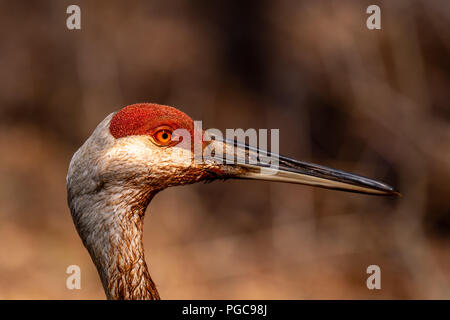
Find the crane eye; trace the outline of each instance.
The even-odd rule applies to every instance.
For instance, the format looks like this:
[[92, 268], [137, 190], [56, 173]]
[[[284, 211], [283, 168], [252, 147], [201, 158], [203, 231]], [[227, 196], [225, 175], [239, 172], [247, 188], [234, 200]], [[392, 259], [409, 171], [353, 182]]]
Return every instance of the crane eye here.
[[158, 131], [153, 135], [155, 142], [161, 145], [167, 145], [171, 142], [172, 132], [166, 129], [163, 129]]

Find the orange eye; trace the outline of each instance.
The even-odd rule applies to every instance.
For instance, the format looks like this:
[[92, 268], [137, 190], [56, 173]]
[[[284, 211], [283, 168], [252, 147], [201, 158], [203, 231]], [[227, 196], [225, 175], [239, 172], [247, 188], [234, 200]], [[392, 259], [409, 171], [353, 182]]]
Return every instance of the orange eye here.
[[162, 145], [167, 145], [171, 142], [172, 132], [166, 129], [165, 129], [157, 131], [154, 135], [154, 138], [156, 142]]

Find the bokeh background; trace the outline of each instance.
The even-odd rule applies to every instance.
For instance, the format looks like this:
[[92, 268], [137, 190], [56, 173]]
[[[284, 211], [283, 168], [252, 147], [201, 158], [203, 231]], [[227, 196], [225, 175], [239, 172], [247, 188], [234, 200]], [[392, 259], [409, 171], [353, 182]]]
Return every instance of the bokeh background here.
[[[450, 299], [450, 4], [449, 0], [343, 1], [268, 1], [224, 2], [176, 0], [172, 1], [0, 1], [0, 299], [105, 299], [96, 270], [75, 230], [66, 202], [65, 177], [71, 156], [106, 115], [134, 102], [154, 102], [176, 106], [209, 128], [279, 128], [281, 154], [358, 173], [395, 185], [404, 195], [399, 199], [374, 197], [286, 184], [244, 181], [217, 182], [169, 189], [157, 195], [147, 211], [144, 236], [147, 262], [163, 299], [322, 299], [326, 298], [363, 299]], [[82, 30], [69, 32], [66, 27], [66, 7], [72, 3], [81, 6]], [[82, 273], [82, 290], [66, 290], [67, 265], [80, 265]], [[381, 266], [382, 290], [366, 289], [366, 267], [372, 264]], [[373, 3], [381, 7], [382, 30], [366, 29], [366, 8]]]

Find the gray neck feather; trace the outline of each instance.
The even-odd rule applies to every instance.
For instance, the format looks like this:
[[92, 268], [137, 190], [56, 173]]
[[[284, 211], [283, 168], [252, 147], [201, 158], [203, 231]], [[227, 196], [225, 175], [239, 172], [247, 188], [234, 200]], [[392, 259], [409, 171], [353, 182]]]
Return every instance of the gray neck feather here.
[[[91, 210], [73, 214], [74, 222], [82, 240], [98, 270], [104, 289], [108, 299], [160, 299], [157, 290], [151, 278], [144, 258], [143, 237], [143, 226], [145, 210], [152, 196], [151, 192], [141, 196], [130, 192], [130, 198], [143, 200], [131, 202], [122, 201], [118, 204], [113, 203], [114, 197], [108, 197], [113, 201], [96, 201], [90, 205]], [[104, 192], [100, 192], [96, 198], [105, 199]]]

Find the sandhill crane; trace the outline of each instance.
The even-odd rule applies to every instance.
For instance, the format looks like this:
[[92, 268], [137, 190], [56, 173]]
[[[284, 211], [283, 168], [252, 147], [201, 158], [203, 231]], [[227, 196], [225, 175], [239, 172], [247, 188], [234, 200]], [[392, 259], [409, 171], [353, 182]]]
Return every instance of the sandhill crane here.
[[[106, 117], [74, 155], [69, 166], [67, 181], [68, 203], [75, 226], [97, 269], [108, 299], [160, 299], [159, 294], [146, 266], [142, 239], [144, 214], [148, 205], [157, 192], [171, 186], [189, 184], [207, 180], [235, 178], [244, 179], [255, 179], [303, 184], [370, 194], [389, 195], [398, 194], [392, 187], [383, 183], [349, 173], [280, 156], [277, 169], [270, 169], [262, 164], [224, 163], [209, 159], [193, 162], [194, 154], [191, 146], [183, 147], [188, 153], [188, 157], [180, 161], [175, 161], [174, 152], [181, 148], [182, 139], [174, 139], [175, 130], [182, 129], [194, 135], [194, 121], [184, 113], [172, 107], [148, 103], [141, 103], [128, 106]], [[247, 154], [262, 151], [252, 147], [234, 142], [219, 139], [208, 142], [201, 140], [201, 149], [212, 143], [223, 148], [224, 154], [243, 152]]]

